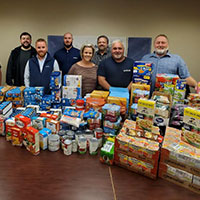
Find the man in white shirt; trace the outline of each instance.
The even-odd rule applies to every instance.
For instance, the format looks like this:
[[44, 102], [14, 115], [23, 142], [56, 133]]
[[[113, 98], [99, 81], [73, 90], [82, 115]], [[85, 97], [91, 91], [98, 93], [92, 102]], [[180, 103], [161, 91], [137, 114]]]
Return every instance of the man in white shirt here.
[[24, 78], [25, 86], [28, 87], [35, 87], [42, 86], [45, 88], [45, 92], [47, 95], [50, 91], [49, 86], [50, 80], [50, 76], [53, 70], [54, 71], [59, 71], [59, 67], [57, 62], [53, 57], [52, 58], [48, 52], [47, 42], [43, 39], [41, 38], [36, 41], [35, 46], [37, 53], [36, 57], [34, 57], [28, 60], [25, 69]]

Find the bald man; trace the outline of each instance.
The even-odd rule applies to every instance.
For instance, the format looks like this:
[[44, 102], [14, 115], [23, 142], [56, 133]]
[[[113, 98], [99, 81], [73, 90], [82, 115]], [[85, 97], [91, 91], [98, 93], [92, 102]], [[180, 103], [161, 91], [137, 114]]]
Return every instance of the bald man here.
[[58, 61], [59, 67], [62, 72], [62, 74], [63, 76], [68, 73], [68, 72], [72, 65], [81, 60], [80, 54], [80, 50], [76, 48], [73, 47], [73, 35], [71, 33], [67, 32], [68, 33], [65, 33], [63, 38], [64, 46], [63, 48], [59, 50], [54, 54], [54, 58]]

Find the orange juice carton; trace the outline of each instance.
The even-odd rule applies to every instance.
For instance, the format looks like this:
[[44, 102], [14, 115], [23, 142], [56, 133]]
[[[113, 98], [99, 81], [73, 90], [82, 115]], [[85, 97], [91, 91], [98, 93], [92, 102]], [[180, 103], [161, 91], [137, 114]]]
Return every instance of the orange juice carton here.
[[13, 118], [8, 118], [7, 120], [6, 118], [5, 125], [6, 139], [7, 141], [11, 141], [12, 140], [11, 135], [11, 127], [12, 129], [15, 125], [15, 119]]
[[60, 122], [56, 120], [48, 119], [46, 121], [46, 128], [50, 129], [52, 131], [52, 135], [53, 134], [59, 133], [58, 132], [60, 129]]
[[28, 127], [27, 127], [25, 132], [24, 134], [24, 138], [23, 143], [28, 151], [29, 151], [34, 155], [36, 155], [40, 153], [40, 148], [39, 135], [39, 131], [36, 129], [30, 126]]
[[16, 127], [24, 130], [25, 129], [29, 126], [31, 126], [31, 119], [27, 117], [20, 114], [19, 114], [15, 116], [15, 121]]
[[23, 138], [22, 132], [20, 128], [14, 127], [12, 127], [11, 130], [11, 141], [13, 146], [22, 146]]

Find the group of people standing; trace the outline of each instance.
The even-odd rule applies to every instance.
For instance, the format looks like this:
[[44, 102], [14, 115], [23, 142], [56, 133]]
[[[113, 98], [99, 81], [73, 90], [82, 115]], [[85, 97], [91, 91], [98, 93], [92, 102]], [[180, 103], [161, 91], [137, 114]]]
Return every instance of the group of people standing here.
[[[111, 50], [109, 47], [109, 40], [107, 36], [102, 35], [97, 38], [97, 43], [98, 49], [96, 53], [93, 44], [86, 44], [82, 46], [81, 51], [73, 46], [73, 35], [68, 32], [63, 35], [64, 47], [56, 52], [53, 57], [49, 54], [46, 40], [41, 38], [35, 41], [35, 48], [31, 46], [32, 38], [30, 34], [24, 31], [20, 36], [20, 41], [21, 45], [12, 50], [8, 62], [6, 76], [6, 83], [9, 85], [22, 86], [22, 85], [34, 87], [39, 86], [45, 86], [45, 93], [49, 93], [50, 72], [61, 70], [63, 76], [67, 74], [72, 75], [82, 75], [82, 96], [93, 91], [94, 89], [99, 88], [106, 90], [109, 90], [110, 86], [117, 87], [124, 87], [131, 88], [134, 62], [131, 58], [126, 57], [124, 54], [124, 44], [119, 40], [112, 41]], [[186, 79], [186, 81], [189, 86], [196, 87], [197, 83], [191, 76], [185, 63], [180, 56], [169, 53], [169, 41], [166, 35], [160, 34], [154, 39], [154, 53], [146, 55], [140, 60], [153, 62], [154, 66], [152, 78], [152, 91], [154, 88], [156, 73], [162, 73], [177, 74], [182, 79]]]

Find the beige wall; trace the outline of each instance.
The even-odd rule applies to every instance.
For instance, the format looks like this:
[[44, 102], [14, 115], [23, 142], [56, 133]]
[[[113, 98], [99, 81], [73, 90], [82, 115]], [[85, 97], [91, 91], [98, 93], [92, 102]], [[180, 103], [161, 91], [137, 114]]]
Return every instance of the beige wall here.
[[33, 37], [33, 42], [40, 37], [47, 38], [47, 35], [61, 35], [67, 31], [71, 32], [75, 35], [91, 35], [96, 36], [100, 34], [105, 34], [109, 36], [142, 37], [153, 37], [160, 33], [164, 33], [168, 35], [170, 40], [170, 49], [172, 53], [176, 53], [183, 57], [188, 66], [192, 76], [200, 82], [200, 66], [200, 54], [199, 50], [200, 40], [200, 14], [199, 10], [200, 4], [200, 0], [58, 0], [54, 1], [46, 0], [41, 1], [37, 0], [21, 0], [15, 1], [9, 0], [5, 0], [1, 2], [0, 11], [0, 58], [0, 62], [3, 67], [3, 83], [5, 83], [5, 74], [8, 57], [12, 49], [19, 45], [19, 36], [21, 32], [26, 31], [30, 32]]

